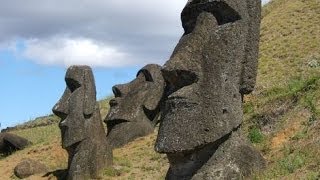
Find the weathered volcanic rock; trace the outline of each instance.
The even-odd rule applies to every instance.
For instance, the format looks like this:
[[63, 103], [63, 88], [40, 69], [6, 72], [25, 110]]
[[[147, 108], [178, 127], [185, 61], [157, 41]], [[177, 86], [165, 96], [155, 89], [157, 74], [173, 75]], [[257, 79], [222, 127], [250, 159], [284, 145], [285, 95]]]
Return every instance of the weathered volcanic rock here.
[[[232, 138], [231, 134], [239, 129], [242, 123], [242, 99], [243, 95], [251, 92], [255, 84], [257, 67], [260, 20], [260, 1], [249, 0], [245, 1], [231, 0], [189, 0], [181, 15], [182, 22], [185, 32], [174, 50], [172, 55], [162, 68], [162, 72], [167, 85], [165, 93], [164, 105], [161, 109], [161, 122], [155, 147], [156, 151], [167, 154], [170, 162], [170, 169], [167, 175], [167, 179], [190, 179], [199, 172], [215, 172], [216, 168], [222, 167], [221, 172], [227, 172], [219, 177], [213, 174], [206, 176], [207, 179], [222, 179], [226, 177], [234, 177], [233, 171], [229, 171], [226, 163], [229, 163], [229, 159], [225, 161], [215, 161], [216, 165], [212, 166], [209, 160], [213, 158], [218, 159], [229, 154], [218, 153]], [[248, 175], [248, 169], [254, 169], [256, 164], [261, 164], [258, 168], [263, 166], [263, 158], [256, 152], [254, 158], [248, 159], [250, 163], [232, 163], [241, 169], [235, 172], [235, 176], [243, 174]], [[236, 147], [241, 152], [247, 150], [249, 152], [254, 151], [245, 141], [239, 141], [240, 145]], [[234, 151], [229, 150], [231, 159], [235, 156]], [[243, 158], [239, 157], [241, 162]]]
[[109, 144], [116, 148], [126, 144], [136, 138], [148, 135], [153, 132], [154, 128], [158, 121], [159, 109], [160, 103], [163, 96], [165, 82], [161, 73], [161, 69], [160, 65], [150, 64], [144, 67], [137, 73], [137, 77], [132, 81], [126, 84], [117, 85], [113, 87], [113, 91], [115, 98], [110, 101], [110, 109], [105, 121], [108, 130], [107, 137]]
[[[173, 152], [191, 150], [199, 146], [207, 144], [215, 141], [231, 131], [234, 128], [240, 125], [242, 121], [242, 110], [240, 82], [242, 78], [244, 62], [246, 58], [247, 37], [249, 39], [247, 21], [250, 21], [247, 11], [247, 3], [240, 1], [190, 1], [182, 12], [182, 18], [185, 29], [185, 34], [180, 40], [173, 53], [169, 61], [166, 62], [163, 68], [163, 75], [168, 84], [169, 88], [168, 96], [163, 113], [162, 123], [159, 132], [157, 147], [158, 151]], [[184, 138], [188, 138], [188, 141], [176, 141]], [[189, 22], [184, 16], [192, 18]], [[255, 28], [259, 28], [258, 22]], [[257, 51], [256, 47], [251, 51]], [[185, 132], [189, 133], [187, 137]]]
[[209, 179], [213, 177], [216, 179], [240, 179], [244, 177], [248, 176], [254, 171], [263, 169], [266, 165], [265, 161], [262, 155], [256, 150], [247, 141], [241, 134], [240, 129], [229, 134], [227, 139], [214, 151], [214, 153], [206, 163], [196, 174], [192, 179], [197, 180]]
[[27, 139], [21, 137], [14, 134], [8, 133], [0, 133], [0, 153], [2, 153], [6, 155], [8, 155], [15, 151], [24, 149], [26, 147], [32, 143], [27, 140]]
[[107, 144], [105, 136], [106, 136], [103, 126], [100, 114], [99, 106], [96, 100], [96, 92], [93, 74], [91, 68], [87, 66], [71, 66], [67, 71], [65, 79], [67, 87], [63, 95], [57, 104], [53, 107], [53, 113], [61, 118], [61, 122], [59, 124], [62, 136], [62, 146], [67, 150], [69, 155], [68, 170], [68, 179], [83, 179], [98, 178], [101, 171], [106, 165], [112, 165], [112, 150]]
[[194, 180], [225, 179], [240, 179], [250, 175], [254, 171], [259, 170], [264, 168], [266, 164], [264, 159], [260, 153], [251, 146], [241, 134], [240, 130], [236, 129], [217, 141], [206, 145], [205, 146], [188, 153], [178, 153], [168, 154], [168, 158], [171, 163], [167, 175], [166, 179], [176, 179], [178, 180], [183, 179], [185, 180], [190, 179]]
[[48, 170], [48, 168], [43, 164], [37, 161], [30, 159], [25, 159], [17, 165], [14, 169], [14, 173], [17, 177], [23, 179], [21, 178], [26, 178], [32, 175], [33, 175], [41, 173], [46, 173]]

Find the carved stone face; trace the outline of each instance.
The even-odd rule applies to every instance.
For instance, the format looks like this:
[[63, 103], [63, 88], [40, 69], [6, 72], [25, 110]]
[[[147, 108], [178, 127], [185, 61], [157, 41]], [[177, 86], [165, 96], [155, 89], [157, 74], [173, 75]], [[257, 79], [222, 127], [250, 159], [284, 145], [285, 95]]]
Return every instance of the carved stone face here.
[[114, 86], [113, 91], [115, 98], [110, 101], [110, 110], [105, 120], [108, 130], [107, 138], [110, 144], [114, 147], [118, 147], [127, 143], [137, 137], [143, 136], [153, 132], [154, 125], [157, 123], [157, 116], [159, 112], [159, 104], [163, 95], [164, 87], [164, 80], [160, 70], [160, 66], [152, 64], [149, 64], [140, 70], [134, 80], [129, 83]]
[[67, 71], [65, 78], [66, 84], [67, 86], [63, 95], [56, 105], [53, 108], [53, 113], [62, 119], [59, 124], [62, 135], [62, 146], [66, 148], [70, 147], [88, 137], [88, 132], [87, 134], [88, 126], [87, 121], [92, 115], [95, 108], [96, 98], [96, 94], [94, 80], [92, 72], [90, 67], [86, 66], [71, 66]]
[[[259, 34], [250, 34], [249, 27], [250, 22], [246, 1], [228, 0], [223, 1], [217, 0], [194, 0], [188, 2], [182, 13], [182, 21], [185, 32], [175, 49], [170, 59], [164, 65], [162, 71], [168, 87], [161, 117], [161, 122], [155, 147], [156, 151], [169, 154], [183, 152], [189, 152], [214, 142], [218, 140], [239, 126], [242, 120], [241, 97], [240, 93], [242, 84], [246, 83], [246, 76], [250, 76], [254, 79], [255, 75], [254, 71], [248, 73], [244, 67], [248, 61], [257, 61], [257, 58], [248, 60], [247, 55], [258, 53], [250, 51], [257, 51], [257, 47], [248, 46], [247, 38], [259, 36]], [[252, 68], [255, 69], [256, 62], [249, 62]], [[259, 24], [257, 23], [251, 26], [256, 29], [259, 29]]]

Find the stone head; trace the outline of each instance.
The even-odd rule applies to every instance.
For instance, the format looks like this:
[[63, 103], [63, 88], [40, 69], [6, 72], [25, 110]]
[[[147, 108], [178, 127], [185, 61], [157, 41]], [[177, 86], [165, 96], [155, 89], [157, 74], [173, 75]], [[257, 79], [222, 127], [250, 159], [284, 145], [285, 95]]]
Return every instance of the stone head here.
[[261, 13], [261, 0], [247, 0], [243, 1], [231, 0], [188, 0], [186, 5], [181, 14], [182, 25], [185, 31], [184, 35], [191, 33], [194, 29], [199, 15], [204, 12], [211, 13], [217, 21], [218, 26], [222, 26], [226, 24], [236, 23], [237, 29], [242, 32], [241, 37], [244, 42], [244, 54], [241, 60], [242, 65], [241, 66], [240, 83], [239, 81], [241, 94], [248, 94], [252, 92], [254, 88], [256, 78], [259, 46]]
[[161, 73], [161, 67], [154, 64], [149, 64], [142, 68], [137, 74], [136, 78], [132, 81], [126, 84], [115, 85], [112, 89], [115, 97], [114, 99], [110, 100], [110, 109], [105, 121], [108, 131], [107, 138], [111, 145], [118, 147], [132, 140], [137, 137], [144, 136], [153, 132], [154, 126], [158, 121], [159, 107], [164, 91], [164, 80]]
[[91, 122], [88, 120], [92, 117], [96, 107], [96, 93], [94, 79], [92, 71], [89, 66], [72, 66], [68, 68], [65, 76], [66, 88], [63, 95], [53, 108], [53, 113], [62, 119], [59, 124], [62, 135], [62, 144], [64, 148], [68, 148], [81, 141], [88, 137], [88, 130]]
[[260, 20], [255, 20], [259, 15], [259, 11], [254, 9], [259, 9], [261, 5], [256, 1], [250, 0], [246, 1], [230, 0], [189, 0], [181, 14], [182, 24], [185, 31], [169, 60], [165, 64], [162, 69], [163, 76], [167, 84], [162, 112], [159, 131], [155, 147], [156, 151], [169, 154], [171, 153], [188, 152], [214, 142], [220, 139], [241, 124], [242, 118], [241, 98], [243, 93], [251, 92], [255, 81], [258, 48], [259, 30], [259, 24]]

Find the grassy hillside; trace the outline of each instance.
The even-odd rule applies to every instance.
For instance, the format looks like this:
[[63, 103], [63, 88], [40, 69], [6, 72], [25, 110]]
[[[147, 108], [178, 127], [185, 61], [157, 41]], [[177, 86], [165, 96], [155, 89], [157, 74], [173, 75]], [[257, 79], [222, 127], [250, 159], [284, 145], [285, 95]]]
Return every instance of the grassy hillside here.
[[319, 120], [320, 116], [320, 1], [316, 0], [275, 0], [263, 7], [263, 16], [261, 28], [261, 34], [259, 66], [256, 90], [253, 94], [247, 97], [244, 105], [245, 119], [244, 131], [248, 134], [248, 136], [263, 153], [269, 164], [266, 170], [255, 175], [256, 179], [320, 179], [320, 124]]
[[[260, 59], [256, 90], [252, 95], [245, 97], [244, 109], [245, 115], [244, 124], [242, 128], [244, 132], [253, 143], [255, 147], [261, 151], [268, 162], [266, 169], [253, 175], [252, 179], [320, 179], [320, 73], [320, 0], [275, 0], [263, 7], [263, 16], [261, 28]], [[156, 131], [154, 134], [137, 140], [124, 147], [115, 150], [115, 166], [104, 170], [104, 179], [163, 179], [168, 165], [165, 155], [156, 154], [153, 150], [153, 145], [156, 135]], [[0, 179], [6, 179], [15, 178], [12, 169], [22, 158], [30, 157], [47, 164], [52, 171], [66, 167], [67, 156], [65, 152], [60, 146], [60, 133], [56, 123], [50, 125], [12, 131], [14, 133], [30, 139], [34, 144], [28, 148], [0, 160]], [[106, 115], [108, 108], [108, 99], [100, 101], [102, 117]], [[38, 175], [30, 179], [42, 179]], [[42, 121], [38, 118], [37, 123]]]
[[264, 7], [263, 18], [261, 29], [261, 36], [260, 57], [258, 83], [257, 89], [261, 91], [274, 87], [278, 87], [288, 83], [296, 77], [308, 78], [312, 74], [318, 74], [320, 63], [320, 5], [318, 0], [275, 0]]

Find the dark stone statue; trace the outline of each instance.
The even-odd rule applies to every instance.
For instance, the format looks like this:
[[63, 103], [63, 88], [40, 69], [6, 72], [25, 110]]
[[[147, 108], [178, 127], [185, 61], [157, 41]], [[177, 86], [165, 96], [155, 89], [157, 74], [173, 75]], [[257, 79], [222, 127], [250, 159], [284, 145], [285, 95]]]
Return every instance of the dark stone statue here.
[[91, 68], [87, 66], [71, 66], [67, 71], [65, 78], [66, 84], [67, 86], [63, 95], [53, 109], [53, 113], [61, 118], [59, 125], [61, 131], [63, 148], [66, 149], [69, 155], [68, 166], [68, 175], [67, 179], [75, 179], [79, 180], [84, 179], [91, 179], [98, 178], [101, 170], [107, 165], [112, 164], [112, 154], [111, 149], [107, 144], [105, 134], [100, 114], [99, 106], [96, 100], [96, 92], [94, 78]]
[[149, 64], [142, 68], [137, 74], [136, 78], [132, 81], [126, 84], [117, 85], [113, 87], [113, 91], [115, 98], [110, 101], [110, 109], [105, 121], [108, 130], [107, 139], [110, 145], [115, 148], [122, 146], [139, 137], [145, 136], [153, 132], [154, 128], [158, 121], [159, 109], [160, 103], [163, 96], [165, 82], [161, 73], [161, 67], [154, 64]]
[[182, 12], [181, 16], [184, 33], [170, 58], [165, 64], [162, 69], [163, 76], [166, 82], [166, 90], [159, 131], [155, 147], [156, 151], [167, 154], [170, 164], [166, 179], [236, 179], [242, 176], [248, 176], [252, 170], [263, 168], [265, 164], [263, 157], [241, 136], [240, 129], [243, 117], [242, 106], [242, 96], [251, 92], [254, 88], [257, 68], [260, 19], [260, 11], [261, 5], [259, 0], [248, 0], [244, 1], [234, 0], [189, 0]]
[[26, 139], [21, 137], [14, 134], [8, 133], [0, 133], [0, 153], [6, 156], [9, 155], [15, 151], [24, 149], [26, 147], [32, 143]]

